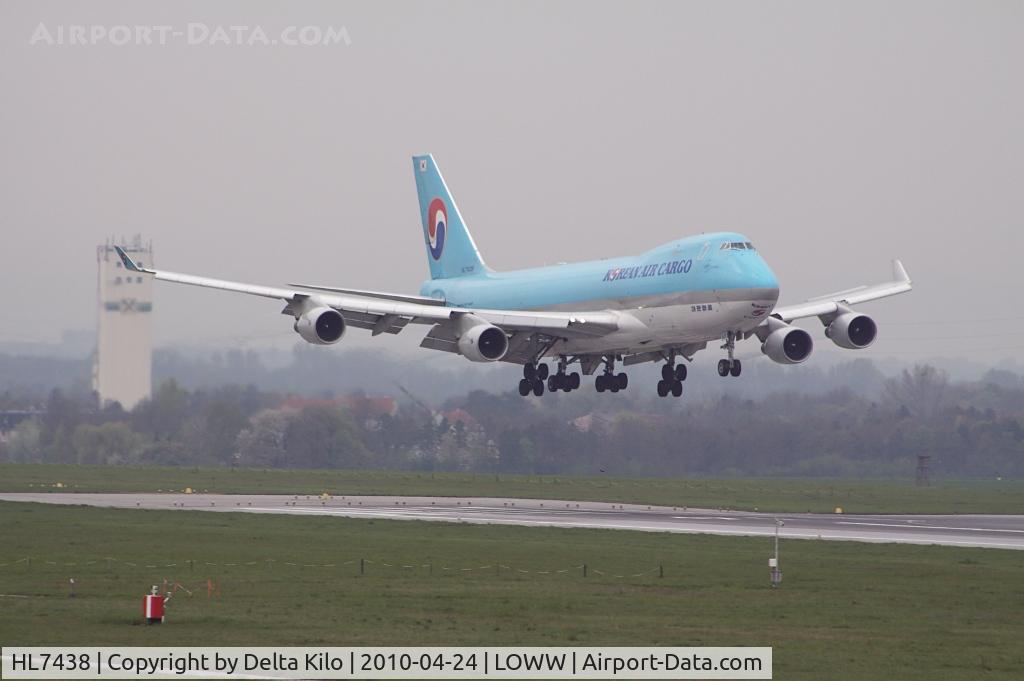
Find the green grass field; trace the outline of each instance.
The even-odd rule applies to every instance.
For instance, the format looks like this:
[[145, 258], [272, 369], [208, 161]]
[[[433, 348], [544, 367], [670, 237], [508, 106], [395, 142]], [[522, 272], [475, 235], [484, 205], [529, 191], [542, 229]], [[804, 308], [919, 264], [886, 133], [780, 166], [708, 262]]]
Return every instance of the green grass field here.
[[[785, 584], [776, 591], [766, 586], [770, 540], [618, 531], [509, 527], [220, 513], [121, 510], [0, 503], [0, 642], [4, 645], [700, 645], [773, 645], [776, 679], [939, 679], [1020, 678], [1024, 665], [1024, 553], [1013, 551], [785, 540], [781, 546]], [[157, 627], [141, 625], [141, 599], [150, 586], [165, 579], [188, 586], [170, 601], [168, 623]], [[217, 582], [220, 595], [208, 598], [206, 580]], [[69, 597], [68, 578], [76, 578], [76, 597]]]
[[848, 513], [1024, 513], [1024, 481], [940, 481], [929, 487], [915, 487], [912, 481], [860, 481], [813, 479], [678, 479], [501, 475], [334, 470], [273, 470], [11, 464], [0, 464], [0, 491], [144, 492], [193, 490], [214, 493], [257, 493], [363, 495], [485, 496], [600, 501], [779, 512], [831, 512], [838, 506]]

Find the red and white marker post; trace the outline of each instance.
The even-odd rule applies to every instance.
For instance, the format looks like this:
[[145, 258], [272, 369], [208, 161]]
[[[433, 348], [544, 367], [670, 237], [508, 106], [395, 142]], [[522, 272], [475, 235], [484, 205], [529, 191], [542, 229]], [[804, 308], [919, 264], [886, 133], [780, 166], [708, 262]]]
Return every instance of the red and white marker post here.
[[151, 589], [151, 594], [144, 596], [143, 609], [143, 613], [146, 620], [147, 624], [158, 624], [162, 623], [164, 619], [165, 603], [170, 598], [159, 594], [159, 587], [155, 584]]

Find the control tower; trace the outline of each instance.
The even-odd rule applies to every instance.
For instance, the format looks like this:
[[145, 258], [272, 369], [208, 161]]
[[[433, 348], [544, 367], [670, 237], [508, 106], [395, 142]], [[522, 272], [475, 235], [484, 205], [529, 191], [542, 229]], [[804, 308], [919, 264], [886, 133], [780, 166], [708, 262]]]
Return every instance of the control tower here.
[[[109, 241], [97, 247], [98, 275], [98, 334], [93, 375], [93, 388], [97, 392], [101, 406], [118, 401], [124, 409], [129, 410], [151, 395], [151, 349], [152, 277], [127, 271], [113, 248], [113, 243]], [[141, 237], [137, 235], [130, 243], [120, 243], [136, 262], [145, 266], [152, 266], [152, 243], [143, 244]]]

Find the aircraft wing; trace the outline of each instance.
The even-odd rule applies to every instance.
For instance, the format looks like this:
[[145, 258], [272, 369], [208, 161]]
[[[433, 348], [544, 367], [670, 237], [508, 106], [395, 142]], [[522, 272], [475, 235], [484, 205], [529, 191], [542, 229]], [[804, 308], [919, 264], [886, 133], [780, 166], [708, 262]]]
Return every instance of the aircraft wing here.
[[159, 280], [258, 296], [285, 301], [287, 305], [282, 312], [290, 315], [301, 304], [311, 300], [338, 310], [348, 324], [357, 328], [370, 329], [375, 336], [381, 333], [399, 333], [408, 323], [439, 324], [456, 321], [464, 315], [472, 314], [493, 324], [508, 332], [540, 332], [556, 338], [572, 338], [601, 336], [619, 330], [619, 314], [613, 311], [571, 312], [550, 312], [474, 309], [439, 306], [436, 301], [420, 302], [413, 296], [381, 297], [386, 294], [345, 289], [330, 290], [325, 287], [306, 290], [256, 285], [140, 267], [122, 248], [114, 246], [125, 268], [130, 271], [149, 274]]
[[863, 286], [834, 293], [812, 299], [804, 303], [788, 306], [776, 307], [772, 314], [786, 322], [802, 318], [835, 314], [843, 306], [850, 306], [907, 292], [912, 289], [912, 282], [901, 262], [893, 259], [893, 277], [891, 281], [870, 286]]

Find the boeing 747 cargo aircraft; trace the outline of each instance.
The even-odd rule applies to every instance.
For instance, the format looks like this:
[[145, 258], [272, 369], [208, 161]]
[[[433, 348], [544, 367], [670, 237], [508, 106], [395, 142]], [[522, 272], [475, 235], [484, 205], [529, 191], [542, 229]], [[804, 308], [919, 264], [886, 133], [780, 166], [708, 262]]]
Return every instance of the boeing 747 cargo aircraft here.
[[628, 386], [628, 375], [616, 368], [650, 361], [663, 363], [657, 394], [681, 396], [689, 361], [710, 343], [720, 344], [725, 355], [717, 364], [720, 377], [741, 376], [741, 361], [733, 356], [737, 342], [756, 336], [762, 353], [781, 364], [798, 364], [808, 359], [814, 346], [810, 333], [790, 323], [799, 318], [818, 317], [824, 326], [824, 336], [843, 349], [863, 349], [875, 342], [877, 323], [851, 306], [909, 291], [912, 283], [899, 260], [894, 260], [891, 282], [847, 290], [790, 306], [777, 306], [779, 287], [774, 274], [747, 236], [729, 232], [703, 234], [673, 241], [637, 255], [498, 273], [486, 265], [431, 155], [412, 157], [430, 276], [416, 296], [336, 287], [292, 284], [285, 288], [260, 286], [146, 268], [134, 262], [121, 247], [116, 250], [127, 270], [152, 275], [155, 279], [277, 299], [285, 303], [282, 312], [294, 318], [294, 330], [310, 344], [329, 345], [339, 342], [349, 327], [369, 330], [372, 335], [401, 333], [409, 324], [429, 326], [421, 347], [455, 353], [475, 362], [509, 362], [523, 365], [519, 394], [540, 396], [546, 390], [570, 392], [580, 387], [581, 375], [598, 372], [595, 382], [597, 392], [618, 392]]

